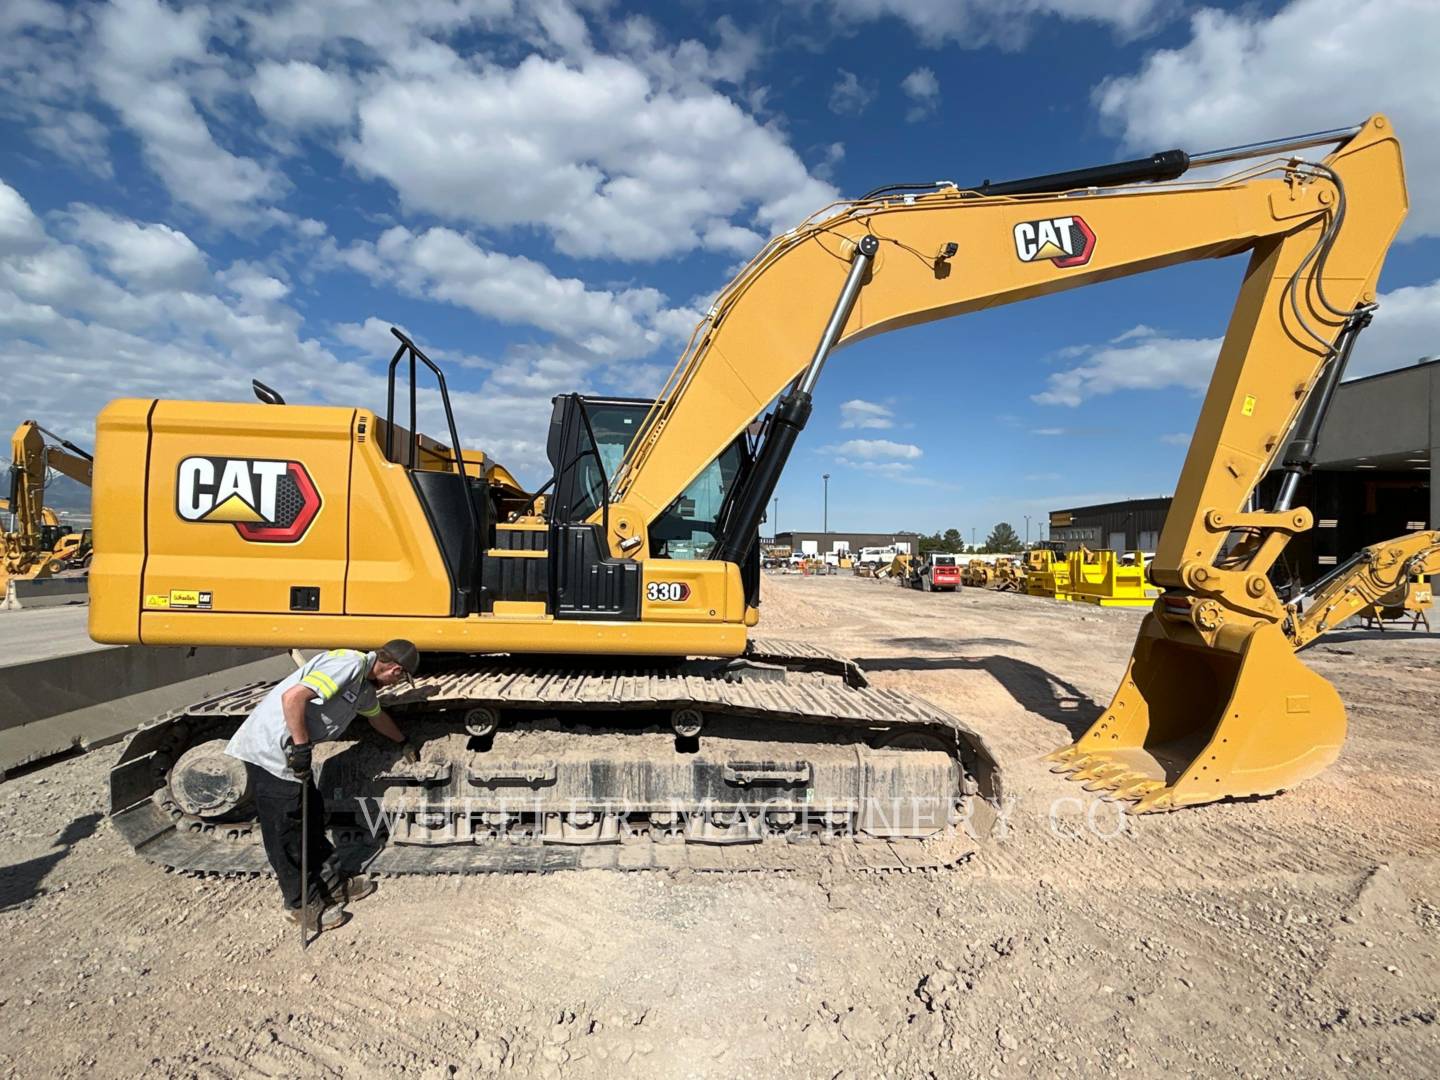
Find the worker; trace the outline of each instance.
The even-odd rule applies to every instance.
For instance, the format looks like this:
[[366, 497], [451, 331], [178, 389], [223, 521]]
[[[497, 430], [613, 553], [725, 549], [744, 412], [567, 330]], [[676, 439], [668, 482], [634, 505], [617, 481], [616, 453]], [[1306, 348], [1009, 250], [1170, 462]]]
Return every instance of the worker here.
[[[226, 753], [245, 762], [267, 858], [277, 877], [288, 917], [299, 923], [302, 910], [309, 910], [309, 933], [335, 928], [347, 919], [344, 905], [374, 893], [376, 882], [364, 875], [345, 875], [338, 865], [324, 827], [325, 808], [312, 774], [313, 744], [340, 737], [356, 715], [364, 716], [376, 731], [398, 746], [408, 761], [417, 760], [413, 746], [378, 703], [377, 690], [413, 676], [419, 665], [419, 652], [411, 641], [396, 638], [375, 652], [336, 649], [317, 655], [274, 686], [241, 725], [226, 747]], [[308, 832], [309, 904], [302, 904], [302, 785], [309, 785]]]

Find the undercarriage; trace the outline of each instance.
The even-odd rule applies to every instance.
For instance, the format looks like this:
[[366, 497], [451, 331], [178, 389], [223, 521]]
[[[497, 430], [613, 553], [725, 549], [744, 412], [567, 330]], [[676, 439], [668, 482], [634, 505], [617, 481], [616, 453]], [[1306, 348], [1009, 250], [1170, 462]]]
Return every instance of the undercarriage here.
[[[990, 830], [1002, 792], [995, 763], [977, 735], [957, 719], [912, 695], [871, 686], [853, 662], [808, 646], [762, 639], [739, 660], [628, 661], [581, 668], [571, 658], [453, 656], [406, 686], [383, 692], [381, 702], [420, 750], [413, 764], [358, 722], [343, 739], [316, 747], [316, 780], [327, 806], [329, 828], [343, 863], [375, 873], [541, 872], [573, 868], [739, 870], [784, 870], [830, 862], [865, 870], [937, 870], [959, 863]], [[256, 683], [165, 716], [135, 733], [111, 773], [111, 818], [138, 854], [179, 871], [202, 873], [268, 873], [242, 763], [223, 753], [226, 740], [273, 685]]]

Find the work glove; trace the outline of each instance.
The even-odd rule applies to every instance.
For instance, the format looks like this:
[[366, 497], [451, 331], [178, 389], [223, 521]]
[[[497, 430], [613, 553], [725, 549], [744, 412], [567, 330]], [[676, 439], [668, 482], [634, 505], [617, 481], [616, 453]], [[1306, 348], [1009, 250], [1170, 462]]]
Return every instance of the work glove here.
[[297, 778], [303, 780], [310, 778], [312, 764], [312, 747], [310, 743], [298, 745], [292, 744], [286, 748], [286, 762], [290, 772]]
[[407, 738], [401, 744], [401, 754], [405, 762], [412, 764], [417, 763], [419, 759], [419, 755], [417, 747]]

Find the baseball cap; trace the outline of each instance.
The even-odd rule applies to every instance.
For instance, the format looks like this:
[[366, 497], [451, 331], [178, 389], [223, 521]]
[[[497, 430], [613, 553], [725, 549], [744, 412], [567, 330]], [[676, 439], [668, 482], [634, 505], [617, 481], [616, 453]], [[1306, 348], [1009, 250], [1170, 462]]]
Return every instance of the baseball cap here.
[[381, 655], [398, 664], [409, 676], [413, 676], [418, 670], [420, 657], [417, 647], [410, 641], [406, 639], [393, 639], [383, 645], [379, 651]]

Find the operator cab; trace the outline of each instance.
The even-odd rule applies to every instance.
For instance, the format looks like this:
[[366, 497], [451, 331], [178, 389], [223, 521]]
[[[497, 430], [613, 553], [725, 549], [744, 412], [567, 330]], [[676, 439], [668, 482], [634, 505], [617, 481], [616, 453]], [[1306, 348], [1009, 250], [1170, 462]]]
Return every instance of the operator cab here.
[[[642, 567], [637, 559], [612, 557], [607, 542], [612, 486], [619, 468], [654, 404], [653, 400], [568, 394], [555, 397], [546, 448], [553, 475], [536, 493], [524, 493], [507, 477], [501, 482], [490, 474], [498, 468], [477, 454], [456, 451], [416, 431], [416, 362], [426, 365], [436, 377], [452, 446], [461, 446], [442, 371], [407, 338], [393, 330], [401, 345], [391, 363], [386, 417], [376, 432], [389, 460], [405, 467], [439, 545], [454, 591], [453, 614], [551, 615], [557, 619], [639, 620]], [[743, 434], [713, 460], [649, 528], [650, 548], [644, 557], [704, 560], [711, 558], [755, 459], [748, 436]], [[395, 423], [396, 366], [408, 355], [410, 429]], [[740, 567], [748, 603], [759, 601], [759, 542], [752, 543]], [[533, 512], [544, 495], [544, 518]]]

